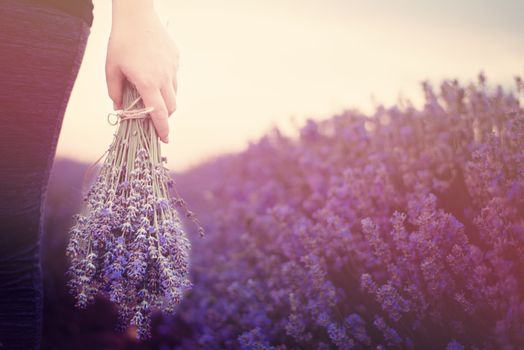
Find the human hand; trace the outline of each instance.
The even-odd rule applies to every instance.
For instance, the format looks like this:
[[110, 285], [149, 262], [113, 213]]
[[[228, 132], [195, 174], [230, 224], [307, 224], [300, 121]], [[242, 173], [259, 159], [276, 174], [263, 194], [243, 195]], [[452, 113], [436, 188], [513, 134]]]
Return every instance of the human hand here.
[[153, 9], [153, 0], [113, 0], [112, 21], [111, 32], [108, 43], [105, 69], [107, 86], [109, 95], [113, 101], [114, 109], [121, 109], [124, 83], [126, 79], [134, 85], [142, 98], [145, 107], [155, 107], [150, 114], [158, 135], [164, 143], [168, 143], [168, 137], [169, 131], [168, 118], [176, 109], [177, 75], [179, 56], [178, 49]]

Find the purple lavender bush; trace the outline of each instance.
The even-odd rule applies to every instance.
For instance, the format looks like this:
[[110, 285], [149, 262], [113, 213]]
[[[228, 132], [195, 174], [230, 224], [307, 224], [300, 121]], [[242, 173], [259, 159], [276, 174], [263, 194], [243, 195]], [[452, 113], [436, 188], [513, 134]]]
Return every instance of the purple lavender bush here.
[[[250, 146], [246, 151], [209, 162], [179, 178], [177, 184], [205, 224], [208, 238], [194, 244], [192, 270], [194, 288], [181, 305], [178, 315], [173, 318], [166, 317], [157, 327], [157, 336], [166, 338], [166, 344], [191, 349], [524, 349], [524, 112], [516, 95], [501, 88], [489, 89], [482, 74], [478, 83], [463, 87], [456, 81], [444, 81], [437, 93], [429, 83], [424, 83], [425, 106], [417, 110], [408, 101], [390, 108], [380, 107], [370, 116], [349, 110], [322, 122], [309, 121], [300, 131], [299, 139], [288, 138], [276, 130]], [[522, 82], [517, 78], [518, 94], [522, 89]], [[174, 332], [176, 340], [169, 341], [169, 333]]]
[[[286, 137], [276, 129], [242, 152], [217, 158], [175, 178], [179, 190], [205, 227], [206, 239], [200, 239], [197, 230], [187, 232], [192, 245], [190, 275], [193, 285], [173, 315], [153, 313], [152, 338], [143, 342], [112, 330], [118, 314], [100, 299], [83, 314], [75, 310], [70, 296], [54, 301], [47, 291], [62, 285], [46, 277], [47, 315], [58, 309], [65, 325], [59, 328], [50, 316], [44, 319], [44, 335], [48, 348], [177, 349], [468, 349], [523, 349], [524, 341], [524, 111], [517, 94], [524, 92], [521, 79], [517, 79], [517, 93], [488, 86], [482, 75], [478, 83], [463, 86], [456, 81], [444, 81], [436, 92], [429, 83], [424, 83], [425, 105], [417, 109], [406, 100], [391, 108], [379, 107], [371, 116], [349, 110], [322, 122], [309, 121], [301, 129], [299, 138]], [[54, 200], [48, 207], [49, 235], [59, 240], [60, 218], [71, 214], [54, 209]], [[58, 251], [63, 254], [64, 241]]]

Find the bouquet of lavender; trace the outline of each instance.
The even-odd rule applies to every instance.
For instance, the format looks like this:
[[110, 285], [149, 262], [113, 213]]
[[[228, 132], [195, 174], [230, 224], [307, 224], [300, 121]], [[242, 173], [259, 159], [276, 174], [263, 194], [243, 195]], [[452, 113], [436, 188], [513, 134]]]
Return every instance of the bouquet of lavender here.
[[76, 307], [85, 308], [97, 294], [107, 297], [118, 306], [120, 328], [124, 329], [131, 325], [136, 327], [138, 337], [142, 339], [150, 336], [151, 315], [153, 311], [174, 312], [176, 305], [180, 303], [185, 291], [191, 288], [192, 284], [188, 277], [190, 244], [176, 209], [180, 208], [197, 224], [201, 237], [204, 231], [174, 189], [173, 180], [169, 177], [168, 170], [163, 164], [167, 159], [161, 156], [159, 140], [153, 124], [147, 113], [152, 110], [144, 107], [135, 88], [127, 85], [123, 96], [125, 109], [116, 114], [120, 122], [114, 140], [107, 151], [107, 155], [95, 181], [84, 196], [81, 213], [74, 216], [75, 222], [69, 233], [70, 237], [66, 252], [71, 262], [68, 274], [70, 278], [68, 284], [76, 299]]

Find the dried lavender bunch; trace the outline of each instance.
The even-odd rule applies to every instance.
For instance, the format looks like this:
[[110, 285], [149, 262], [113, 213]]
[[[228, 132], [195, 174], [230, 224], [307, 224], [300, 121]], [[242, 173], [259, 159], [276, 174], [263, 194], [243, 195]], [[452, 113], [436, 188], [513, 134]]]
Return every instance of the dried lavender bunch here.
[[[117, 132], [95, 181], [85, 195], [81, 213], [74, 216], [75, 222], [70, 231], [70, 237], [66, 252], [71, 262], [68, 273], [70, 277], [69, 286], [76, 299], [76, 307], [84, 308], [93, 301], [96, 294], [107, 297], [117, 305], [120, 321], [119, 326], [123, 329], [130, 325], [136, 326], [138, 337], [142, 339], [150, 337], [150, 324], [152, 312], [159, 311], [172, 313], [192, 284], [188, 277], [189, 269], [189, 257], [191, 246], [176, 209], [181, 208], [198, 225], [201, 236], [204, 231], [174, 189], [174, 184], [164, 164], [168, 159], [162, 157], [157, 134], [150, 117], [149, 118], [121, 119]], [[134, 87], [128, 87], [124, 94], [124, 106], [130, 106], [139, 96]], [[136, 108], [144, 107], [137, 103]]]

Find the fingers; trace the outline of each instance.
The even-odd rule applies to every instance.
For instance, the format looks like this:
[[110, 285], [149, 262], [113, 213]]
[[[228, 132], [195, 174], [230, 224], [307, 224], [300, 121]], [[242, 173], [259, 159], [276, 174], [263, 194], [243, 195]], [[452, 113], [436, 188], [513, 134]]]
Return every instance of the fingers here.
[[154, 107], [154, 110], [150, 114], [156, 130], [159, 137], [164, 143], [168, 143], [169, 126], [168, 123], [168, 111], [162, 95], [159, 89], [147, 86], [137, 85], [136, 88], [143, 100], [145, 107]]
[[176, 109], [176, 93], [172, 84], [166, 84], [161, 90], [162, 95], [164, 99], [168, 112], [168, 118]]
[[117, 68], [110, 65], [106, 65], [106, 80], [108, 91], [109, 96], [113, 102], [113, 106], [114, 110], [122, 108], [122, 100], [123, 92], [124, 76], [121, 71]]

